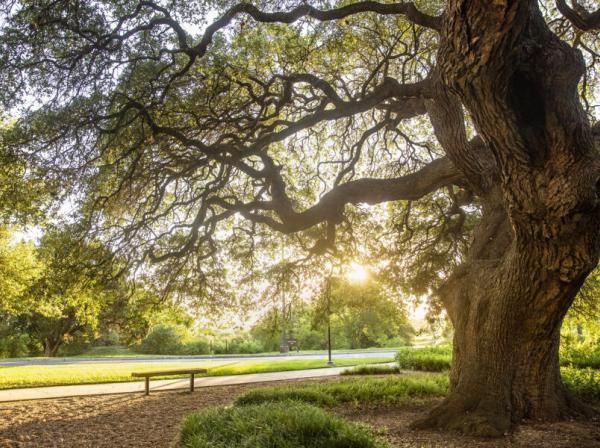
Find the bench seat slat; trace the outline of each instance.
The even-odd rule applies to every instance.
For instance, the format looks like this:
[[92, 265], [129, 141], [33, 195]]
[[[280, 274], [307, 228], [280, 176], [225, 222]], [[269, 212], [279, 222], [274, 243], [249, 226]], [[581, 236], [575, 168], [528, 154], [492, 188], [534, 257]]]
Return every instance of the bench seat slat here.
[[143, 377], [162, 376], [177, 375], [190, 374], [194, 374], [207, 373], [207, 369], [202, 369], [193, 369], [171, 370], [159, 371], [137, 372], [133, 372], [132, 375], [134, 377]]

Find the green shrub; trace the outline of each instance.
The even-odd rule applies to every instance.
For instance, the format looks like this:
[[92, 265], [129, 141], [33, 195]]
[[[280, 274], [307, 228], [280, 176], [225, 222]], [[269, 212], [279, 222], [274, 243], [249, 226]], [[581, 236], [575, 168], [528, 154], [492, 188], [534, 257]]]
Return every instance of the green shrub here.
[[412, 397], [443, 396], [448, 390], [448, 380], [447, 375], [437, 374], [414, 374], [412, 375], [392, 376], [384, 378], [358, 378], [346, 379], [334, 382], [311, 384], [278, 386], [251, 390], [237, 399], [236, 404], [254, 404], [266, 402], [276, 402], [292, 398], [320, 405], [333, 405], [351, 402], [383, 402], [387, 403], [402, 402]]
[[217, 340], [214, 345], [213, 349], [215, 354], [252, 354], [264, 352], [263, 346], [254, 340], [239, 337], [241, 338], [235, 338], [228, 340]]
[[393, 374], [397, 374], [401, 372], [400, 366], [380, 365], [367, 365], [363, 366], [359, 366], [349, 369], [342, 371], [341, 376], [358, 375], [378, 375]]
[[160, 324], [153, 327], [141, 344], [140, 351], [147, 354], [163, 354], [167, 355], [176, 354], [181, 354], [184, 350], [184, 345], [187, 334], [185, 327], [162, 324]]
[[574, 394], [583, 399], [589, 401], [600, 400], [600, 370], [589, 368], [581, 369], [570, 367], [564, 367], [560, 369], [563, 381], [566, 385]]
[[211, 349], [209, 341], [204, 338], [200, 337], [196, 337], [187, 343], [186, 343], [183, 349], [185, 354], [192, 355], [202, 355], [211, 353]]
[[452, 350], [451, 346], [437, 346], [439, 347], [409, 348], [402, 348], [398, 350], [395, 358], [398, 363], [398, 367], [402, 369], [417, 370], [435, 372], [445, 371], [450, 369]]
[[578, 368], [587, 368], [600, 369], [600, 345], [593, 347], [588, 347], [576, 349], [574, 348], [567, 350], [561, 350], [561, 357], [560, 361], [562, 366], [570, 366]]
[[0, 338], [0, 358], [14, 358], [28, 356], [29, 354], [29, 346], [31, 343], [31, 339], [28, 334], [20, 333], [18, 334], [10, 335]]
[[412, 346], [412, 338], [407, 338], [399, 336], [392, 337], [382, 336], [376, 340], [375, 347], [388, 348], [395, 348], [403, 346]]
[[370, 429], [363, 425], [348, 422], [341, 418], [332, 415], [314, 406], [292, 401], [251, 406], [207, 409], [190, 415], [184, 420], [177, 447], [184, 448], [382, 448], [388, 445], [377, 440]]
[[112, 345], [110, 346], [92, 346], [89, 350], [82, 354], [83, 357], [107, 357], [130, 356], [135, 356], [136, 352], [129, 347], [120, 345]]
[[263, 352], [263, 347], [257, 342], [253, 340], [243, 340], [235, 344], [232, 349], [233, 353], [244, 354], [254, 354]]
[[58, 351], [57, 356], [65, 357], [74, 356], [80, 355], [87, 351], [91, 348], [91, 345], [87, 335], [81, 332], [79, 332], [73, 335], [65, 337], [63, 345], [61, 345]]
[[115, 330], [110, 330], [103, 334], [92, 342], [94, 347], [109, 346], [121, 346], [121, 338], [118, 332], [114, 331]]

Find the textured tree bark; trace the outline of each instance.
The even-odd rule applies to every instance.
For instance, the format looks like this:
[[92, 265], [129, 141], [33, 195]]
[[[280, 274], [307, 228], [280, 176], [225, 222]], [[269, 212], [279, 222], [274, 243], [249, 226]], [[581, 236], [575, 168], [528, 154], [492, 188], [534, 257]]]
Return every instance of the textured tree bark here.
[[440, 427], [483, 436], [498, 436], [510, 430], [511, 426], [522, 419], [553, 420], [590, 414], [591, 410], [570, 396], [561, 381], [558, 355], [561, 322], [585, 277], [588, 268], [564, 269], [573, 266], [569, 260], [586, 239], [585, 233], [597, 233], [597, 223], [588, 222], [588, 228], [579, 226], [572, 239], [549, 239], [534, 241], [524, 245], [516, 244], [516, 238], [511, 238], [508, 216], [497, 209], [502, 205], [496, 202], [496, 207], [484, 204], [484, 215], [475, 236], [469, 261], [454, 273], [439, 293], [455, 327], [453, 362], [450, 375], [451, 391], [445, 402], [423, 419], [414, 423], [413, 427]]
[[[496, 2], [455, 0], [450, 2], [443, 28], [439, 59], [440, 95], [430, 114], [436, 132], [449, 157], [482, 198], [483, 215], [466, 262], [450, 278], [439, 294], [455, 327], [454, 354], [451, 372], [451, 390], [446, 400], [427, 417], [415, 423], [415, 427], [441, 427], [484, 436], [498, 436], [509, 430], [512, 424], [523, 419], [553, 420], [590, 413], [589, 409], [570, 396], [561, 381], [558, 354], [561, 322], [587, 275], [597, 263], [600, 250], [600, 157], [594, 145], [592, 130], [579, 103], [577, 85], [583, 71], [581, 56], [549, 31], [534, 1]], [[454, 94], [470, 112], [486, 150], [468, 142], [447, 119], [453, 107]], [[490, 163], [483, 163], [489, 152], [493, 172], [482, 177], [482, 170], [490, 170]]]

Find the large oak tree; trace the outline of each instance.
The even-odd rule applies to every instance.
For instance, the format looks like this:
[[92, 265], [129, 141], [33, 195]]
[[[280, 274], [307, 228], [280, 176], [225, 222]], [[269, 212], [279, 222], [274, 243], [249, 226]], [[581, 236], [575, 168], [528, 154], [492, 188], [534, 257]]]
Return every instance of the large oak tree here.
[[[111, 245], [149, 263], [190, 260], [201, 266], [214, 260], [221, 232], [263, 228], [317, 239], [307, 250], [316, 255], [334, 246], [351, 204], [421, 200], [430, 205], [435, 194], [446, 194], [453, 202], [446, 230], [464, 224], [465, 210], [480, 214], [468, 251], [436, 291], [455, 327], [451, 390], [445, 401], [416, 425], [455, 428], [478, 434], [501, 434], [521, 418], [557, 419], [587, 412], [562, 385], [557, 361], [561, 321], [589, 272], [597, 265], [600, 248], [600, 126], [594, 122], [600, 13], [579, 2], [520, 0], [455, 0], [412, 3], [268, 1], [236, 4], [229, 1], [17, 0], [6, 2], [0, 54], [0, 94], [6, 107], [21, 116], [19, 123], [6, 138], [6, 145], [44, 169], [46, 178], [63, 184], [72, 197], [84, 197], [83, 217]], [[207, 26], [205, 17], [219, 17]]]

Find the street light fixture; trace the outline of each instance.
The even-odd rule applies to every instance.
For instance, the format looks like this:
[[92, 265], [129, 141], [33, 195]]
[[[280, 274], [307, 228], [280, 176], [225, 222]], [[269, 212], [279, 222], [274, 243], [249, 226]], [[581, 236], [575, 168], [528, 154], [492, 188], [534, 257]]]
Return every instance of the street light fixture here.
[[330, 306], [331, 290], [331, 272], [326, 280], [326, 287], [327, 309], [327, 326], [328, 360], [327, 365], [331, 366], [334, 364], [332, 360], [331, 336], [331, 324], [330, 320], [331, 314]]

